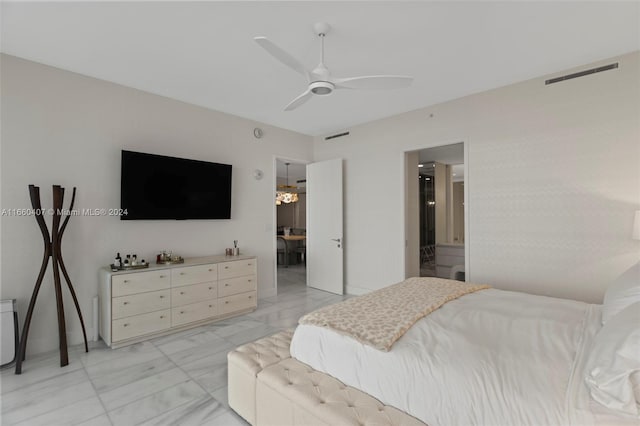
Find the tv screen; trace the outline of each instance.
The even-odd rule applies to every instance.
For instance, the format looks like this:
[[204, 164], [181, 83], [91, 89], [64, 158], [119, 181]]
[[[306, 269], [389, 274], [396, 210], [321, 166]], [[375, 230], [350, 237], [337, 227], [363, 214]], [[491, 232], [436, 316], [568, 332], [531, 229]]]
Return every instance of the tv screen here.
[[149, 219], [153, 220], [172, 219], [178, 220], [195, 219], [230, 219], [231, 201], [231, 165], [179, 158], [122, 150], [121, 173], [121, 209], [127, 213], [121, 215], [121, 220], [138, 220]]

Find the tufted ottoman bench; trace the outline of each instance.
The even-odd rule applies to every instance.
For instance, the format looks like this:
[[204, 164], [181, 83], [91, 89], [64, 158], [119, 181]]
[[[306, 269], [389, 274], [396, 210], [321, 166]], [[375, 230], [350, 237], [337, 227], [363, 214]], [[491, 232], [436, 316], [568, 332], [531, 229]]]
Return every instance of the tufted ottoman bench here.
[[283, 359], [290, 358], [290, 345], [294, 330], [287, 330], [265, 338], [243, 345], [228, 353], [228, 405], [244, 418], [252, 425], [256, 425], [256, 397], [255, 393], [257, 376], [264, 368], [279, 362]]
[[293, 331], [286, 331], [242, 346], [228, 354], [229, 387], [229, 406], [253, 425], [268, 426], [307, 425], [328, 425], [332, 426], [353, 425], [379, 426], [388, 425], [426, 426], [422, 422], [399, 410], [381, 403], [370, 395], [349, 386], [290, 357], [289, 348]]

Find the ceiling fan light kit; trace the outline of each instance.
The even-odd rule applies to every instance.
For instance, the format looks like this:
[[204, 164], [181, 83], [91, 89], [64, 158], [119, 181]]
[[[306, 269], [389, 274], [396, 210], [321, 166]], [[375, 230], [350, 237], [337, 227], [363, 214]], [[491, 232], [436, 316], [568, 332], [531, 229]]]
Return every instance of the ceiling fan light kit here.
[[318, 95], [326, 95], [331, 94], [335, 87], [332, 83], [324, 81], [317, 81], [311, 83], [309, 87], [312, 93]]
[[310, 71], [295, 58], [262, 35], [253, 39], [273, 57], [285, 65], [306, 77], [308, 84], [308, 88], [285, 107], [285, 111], [290, 111], [297, 108], [306, 102], [314, 95], [326, 96], [330, 94], [337, 89], [392, 89], [408, 87], [413, 82], [413, 77], [400, 75], [377, 75], [342, 78], [333, 78], [329, 70], [324, 63], [324, 39], [330, 30], [330, 25], [324, 22], [314, 23], [314, 30], [321, 40], [321, 60], [316, 68]]

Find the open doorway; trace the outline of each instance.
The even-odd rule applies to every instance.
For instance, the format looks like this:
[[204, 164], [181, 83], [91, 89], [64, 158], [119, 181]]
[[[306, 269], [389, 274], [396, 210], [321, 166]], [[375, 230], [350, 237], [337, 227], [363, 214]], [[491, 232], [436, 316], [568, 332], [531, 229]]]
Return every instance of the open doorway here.
[[306, 287], [306, 211], [307, 205], [306, 198], [307, 194], [306, 187], [306, 163], [277, 158], [275, 162], [276, 180], [275, 196], [276, 212], [275, 244], [276, 256], [276, 287], [278, 292]]
[[407, 234], [407, 271], [409, 275], [429, 276], [465, 280], [466, 265], [465, 240], [466, 233], [465, 194], [465, 164], [464, 142], [424, 149], [406, 153], [407, 181], [407, 226], [414, 231]]

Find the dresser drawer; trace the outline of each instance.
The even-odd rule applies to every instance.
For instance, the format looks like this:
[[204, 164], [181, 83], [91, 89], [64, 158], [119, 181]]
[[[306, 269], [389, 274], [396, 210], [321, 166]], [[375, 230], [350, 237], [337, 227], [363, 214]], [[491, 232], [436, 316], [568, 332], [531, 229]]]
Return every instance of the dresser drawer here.
[[172, 287], [182, 286], [200, 283], [216, 281], [217, 279], [217, 265], [212, 264], [210, 265], [201, 265], [177, 268], [171, 270], [171, 283]]
[[170, 318], [171, 312], [168, 308], [167, 310], [153, 312], [134, 316], [115, 320], [112, 321], [112, 341], [115, 342], [167, 329], [171, 326]]
[[217, 315], [218, 310], [217, 307], [217, 300], [210, 300], [172, 308], [171, 313], [172, 315], [171, 326], [177, 326], [209, 318]]
[[252, 292], [243, 293], [225, 297], [218, 299], [219, 306], [219, 310], [220, 314], [224, 314], [246, 309], [257, 306], [256, 297], [256, 291], [250, 291]]
[[218, 277], [219, 280], [229, 278], [231, 278], [249, 275], [257, 275], [256, 259], [250, 259], [246, 260], [242, 260], [226, 262], [219, 264]]
[[221, 297], [228, 296], [240, 293], [243, 293], [251, 291], [255, 291], [257, 288], [257, 280], [255, 275], [250, 275], [237, 278], [226, 279], [218, 282], [218, 296]]
[[112, 303], [112, 318], [116, 319], [170, 308], [170, 289], [124, 296], [113, 298]]
[[170, 272], [166, 270], [141, 272], [127, 274], [112, 276], [112, 297], [116, 297], [139, 293], [166, 289], [170, 287]]
[[217, 299], [217, 284], [213, 282], [204, 283], [174, 288], [171, 289], [171, 305], [172, 307], [190, 304], [205, 300], [213, 299]]

